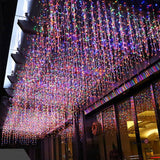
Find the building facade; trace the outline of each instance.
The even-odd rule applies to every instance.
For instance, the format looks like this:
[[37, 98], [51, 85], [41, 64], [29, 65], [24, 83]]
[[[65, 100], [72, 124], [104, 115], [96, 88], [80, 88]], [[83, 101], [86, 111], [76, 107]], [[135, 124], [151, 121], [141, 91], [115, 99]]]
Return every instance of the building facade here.
[[[84, 112], [79, 115], [78, 124], [78, 131], [72, 128], [72, 134], [71, 138], [67, 137], [68, 129], [64, 130], [65, 134], [58, 133], [57, 135], [48, 135], [48, 137], [44, 138], [44, 142], [40, 145], [45, 146], [43, 149], [44, 159], [85, 159], [89, 160], [90, 159], [100, 160], [113, 159], [159, 159], [160, 150], [159, 149], [159, 90], [160, 88], [159, 71], [148, 79], [142, 82], [125, 93], [116, 98], [111, 102], [104, 104], [97, 109], [86, 115], [84, 115]], [[75, 132], [78, 136], [74, 137]], [[79, 157], [75, 157], [78, 153]], [[47, 156], [51, 156], [50, 158]]]

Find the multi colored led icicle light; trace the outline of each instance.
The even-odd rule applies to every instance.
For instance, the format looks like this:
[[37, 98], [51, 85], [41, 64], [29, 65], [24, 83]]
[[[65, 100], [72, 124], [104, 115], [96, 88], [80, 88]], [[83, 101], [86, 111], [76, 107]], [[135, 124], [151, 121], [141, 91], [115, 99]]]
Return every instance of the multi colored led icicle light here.
[[18, 81], [14, 86], [14, 96], [12, 99], [12, 107], [10, 107], [3, 129], [3, 144], [12, 142], [31, 143], [36, 142], [36, 139], [42, 137], [59, 126], [64, 124], [68, 119], [72, 119], [73, 114], [78, 108], [83, 109], [84, 106], [88, 106], [114, 88], [115, 83], [127, 79], [132, 73], [134, 69], [138, 69], [140, 63], [147, 61], [152, 57], [159, 54], [160, 48], [160, 16], [153, 11], [148, 10], [144, 13], [134, 8], [134, 6], [130, 7], [124, 4], [119, 4], [117, 1], [106, 4], [104, 0], [100, 1], [70, 0], [59, 1], [53, 0], [41, 0], [42, 7], [40, 16], [36, 18], [37, 26], [35, 28], [37, 35], [28, 35], [27, 40], [30, 43], [27, 49], [24, 49], [26, 58], [26, 62], [22, 69], [17, 71], [18, 77]]

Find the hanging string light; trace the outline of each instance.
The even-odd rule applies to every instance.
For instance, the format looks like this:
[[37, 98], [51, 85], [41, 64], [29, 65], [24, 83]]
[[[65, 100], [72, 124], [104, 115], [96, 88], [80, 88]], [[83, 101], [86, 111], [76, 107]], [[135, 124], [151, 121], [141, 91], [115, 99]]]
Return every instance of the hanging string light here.
[[29, 45], [25, 50], [26, 62], [22, 69], [17, 71], [18, 81], [14, 86], [14, 96], [12, 99], [12, 105], [9, 110], [3, 129], [3, 144], [12, 143], [21, 143], [25, 144], [32, 143], [36, 143], [37, 138], [42, 138], [47, 134], [65, 123], [68, 119], [72, 119], [74, 112], [91, 104], [113, 89], [116, 83], [126, 79], [132, 75], [132, 70], [138, 68], [140, 63], [145, 61], [158, 54], [160, 50], [159, 17], [154, 11], [153, 13], [148, 10], [146, 15], [140, 10], [138, 11], [134, 6], [128, 7], [125, 3], [122, 5], [116, 1], [105, 4], [104, 0], [100, 1], [70, 0], [59, 1], [53, 0], [41, 0], [42, 8], [40, 12], [40, 16], [34, 19], [38, 25], [34, 29], [38, 31], [36, 35], [28, 35], [27, 38]]

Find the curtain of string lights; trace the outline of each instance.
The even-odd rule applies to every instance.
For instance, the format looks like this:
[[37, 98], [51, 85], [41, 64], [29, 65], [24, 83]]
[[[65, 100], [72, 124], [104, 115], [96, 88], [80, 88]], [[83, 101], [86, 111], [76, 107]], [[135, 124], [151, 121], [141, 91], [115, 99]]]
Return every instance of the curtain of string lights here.
[[105, 0], [88, 1], [82, 0], [66, 0], [62, 1], [56, 0], [38, 0], [42, 5], [40, 17], [31, 17], [37, 24], [34, 29], [37, 31], [37, 35], [28, 35], [27, 39], [29, 45], [25, 52], [26, 62], [22, 69], [17, 71], [18, 81], [14, 86], [14, 96], [12, 99], [12, 104], [9, 110], [3, 129], [2, 144], [19, 142], [24, 144], [35, 143], [37, 138], [41, 138], [49, 132], [64, 124], [66, 120], [71, 119], [75, 111], [91, 104], [112, 89], [117, 82], [124, 80], [129, 77], [133, 70], [138, 68], [140, 63], [145, 61], [148, 62], [150, 58], [159, 54], [160, 48], [160, 16], [149, 5], [144, 12], [141, 8], [137, 9], [134, 5], [128, 7], [125, 3], [121, 4], [117, 1], [106, 3]]

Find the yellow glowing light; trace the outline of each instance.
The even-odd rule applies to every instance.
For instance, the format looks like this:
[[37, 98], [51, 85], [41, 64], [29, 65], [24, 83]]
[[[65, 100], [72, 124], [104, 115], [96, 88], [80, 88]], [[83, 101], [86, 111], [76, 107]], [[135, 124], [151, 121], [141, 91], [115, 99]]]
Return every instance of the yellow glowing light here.
[[145, 137], [148, 137], [153, 134], [158, 134], [158, 129], [154, 129], [150, 130], [145, 133]]

